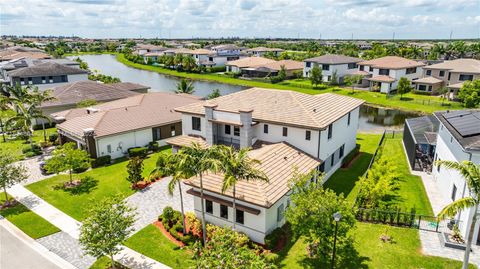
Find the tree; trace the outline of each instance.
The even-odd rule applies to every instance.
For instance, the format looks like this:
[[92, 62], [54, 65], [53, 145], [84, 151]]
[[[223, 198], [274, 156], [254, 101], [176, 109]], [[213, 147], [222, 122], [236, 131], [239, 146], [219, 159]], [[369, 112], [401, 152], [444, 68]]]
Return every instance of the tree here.
[[185, 79], [181, 79], [181, 81], [177, 83], [175, 93], [192, 94], [196, 91], [195, 90], [192, 82], [189, 82], [189, 81]]
[[218, 88], [213, 90], [212, 91], [207, 97], [208, 100], [216, 98], [221, 96], [220, 90]]
[[441, 96], [442, 102], [442, 107], [444, 104], [445, 100], [448, 100], [449, 98], [448, 96], [450, 92], [449, 88], [445, 87], [442, 87], [437, 90], [438, 92]]
[[337, 70], [334, 70], [332, 73], [331, 79], [330, 81], [330, 85], [337, 85], [338, 83], [338, 79]]
[[118, 198], [107, 198], [98, 203], [93, 203], [93, 207], [89, 211], [89, 216], [84, 220], [80, 230], [80, 234], [79, 241], [86, 253], [97, 258], [97, 259], [107, 255], [111, 260], [112, 268], [116, 268], [113, 256], [121, 250], [121, 245], [125, 242], [127, 238], [134, 230], [132, 227], [135, 221], [135, 215], [132, 208], [128, 207], [125, 202]]
[[[352, 241], [349, 231], [355, 226], [356, 221], [352, 206], [343, 196], [343, 194], [337, 195], [333, 190], [327, 189], [323, 189], [319, 180], [317, 182], [311, 182], [311, 178], [315, 176], [315, 173], [306, 174], [304, 175], [300, 174], [294, 175], [292, 188], [291, 201], [295, 206], [288, 207], [285, 213], [287, 221], [291, 224], [292, 230], [296, 236], [304, 236], [310, 250], [311, 256], [320, 258], [328, 261], [333, 249], [333, 242], [335, 234], [335, 228], [336, 224], [333, 216], [336, 212], [340, 212], [342, 216], [338, 223], [337, 240], [337, 249], [339, 254], [351, 247]], [[340, 254], [338, 260], [342, 259]]]
[[473, 217], [469, 227], [467, 227], [467, 240], [462, 269], [468, 269], [470, 251], [473, 238], [472, 227], [475, 227], [477, 220], [477, 214], [480, 201], [480, 166], [470, 161], [455, 162], [451, 161], [442, 160], [434, 162], [438, 166], [443, 166], [449, 169], [455, 170], [464, 178], [470, 194], [471, 195], [457, 200], [444, 207], [438, 215], [438, 218], [443, 219], [446, 217], [454, 217], [461, 211], [473, 208]]
[[476, 79], [473, 81], [466, 81], [461, 88], [458, 93], [458, 98], [463, 102], [465, 107], [469, 108], [473, 108], [478, 106], [480, 103], [480, 79]]
[[[41, 91], [40, 92], [36, 86], [31, 93], [32, 99], [32, 104], [31, 104], [35, 109], [38, 107], [43, 103], [54, 100], [55, 98], [51, 96], [51, 90]], [[46, 132], [45, 127], [45, 119], [46, 117], [48, 123], [50, 124], [51, 122], [50, 118], [48, 117], [43, 116], [41, 110], [37, 110], [39, 114], [41, 114], [43, 117], [41, 117], [42, 123], [42, 127], [44, 139], [45, 142], [47, 142]]]
[[11, 153], [6, 151], [0, 150], [0, 185], [4, 191], [5, 197], [5, 205], [9, 205], [9, 200], [6, 189], [10, 187], [27, 179], [28, 177], [27, 169], [23, 165], [14, 163], [16, 160], [15, 156]]
[[203, 248], [197, 244], [195, 247], [195, 268], [199, 269], [220, 268], [228, 269], [245, 268], [254, 268], [273, 269], [277, 267], [274, 264], [267, 261], [263, 253], [256, 254], [260, 251], [256, 249], [251, 249], [249, 245], [250, 240], [246, 235], [238, 233], [228, 228], [224, 228], [212, 225], [208, 225], [209, 237], [210, 238]]
[[128, 175], [126, 179], [134, 186], [139, 182], [143, 180], [142, 171], [143, 173], [143, 158], [139, 157], [132, 157], [129, 161], [127, 165], [127, 171]]
[[200, 196], [201, 201], [202, 229], [203, 243], [205, 246], [206, 240], [205, 212], [204, 194], [203, 183], [203, 173], [210, 171], [218, 171], [219, 162], [214, 158], [212, 149], [207, 149], [203, 147], [197, 143], [192, 143], [192, 146], [184, 147], [177, 152], [179, 165], [181, 168], [182, 174], [186, 177], [196, 176], [199, 180]]
[[282, 81], [286, 79], [287, 77], [287, 75], [285, 65], [282, 65], [281, 64], [280, 69], [278, 73], [278, 77], [280, 81]]
[[94, 99], [85, 99], [83, 100], [78, 103], [77, 104], [76, 108], [81, 108], [90, 107], [98, 104], [98, 102]]
[[402, 99], [403, 98], [403, 94], [409, 93], [411, 89], [410, 84], [410, 83], [406, 77], [401, 77], [398, 83], [397, 89], [397, 93], [400, 94], [401, 97], [399, 98]]
[[319, 65], [314, 64], [313, 68], [310, 71], [310, 76], [309, 76], [311, 83], [314, 87], [317, 87], [319, 83], [320, 84], [321, 84], [323, 80], [322, 70], [317, 66]]
[[195, 60], [192, 56], [184, 56], [182, 59], [182, 66], [184, 70], [189, 71], [193, 71], [197, 66]]
[[260, 161], [251, 158], [247, 155], [251, 148], [243, 148], [237, 151], [233, 147], [229, 146], [218, 145], [214, 149], [214, 154], [218, 155], [219, 165], [219, 169], [223, 174], [224, 178], [223, 179], [222, 191], [223, 193], [231, 188], [232, 189], [233, 207], [233, 230], [235, 230], [236, 218], [236, 185], [238, 181], [252, 181], [256, 180], [268, 182], [268, 179], [264, 172], [256, 168], [260, 163]]
[[73, 142], [68, 142], [62, 146], [55, 149], [51, 158], [45, 161], [45, 169], [49, 172], [57, 173], [58, 174], [68, 170], [69, 176], [70, 185], [74, 185], [73, 184], [72, 172], [81, 169], [85, 169], [91, 167], [91, 159], [86, 151], [76, 148], [76, 144]]
[[175, 54], [173, 61], [175, 66], [177, 66], [182, 65], [183, 61], [183, 57], [185, 57], [181, 54]]
[[354, 91], [354, 86], [359, 84], [363, 78], [363, 76], [361, 75], [348, 75], [344, 77], [344, 82], [346, 86], [351, 86], [352, 88], [352, 94]]

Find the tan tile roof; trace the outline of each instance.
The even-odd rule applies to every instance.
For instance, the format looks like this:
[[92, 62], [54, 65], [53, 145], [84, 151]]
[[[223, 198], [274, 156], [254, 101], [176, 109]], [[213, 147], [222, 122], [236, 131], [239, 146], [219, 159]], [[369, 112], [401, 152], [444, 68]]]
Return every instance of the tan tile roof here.
[[446, 61], [442, 63], [435, 64], [424, 67], [426, 69], [440, 69], [449, 70], [452, 72], [473, 73], [480, 74], [480, 60], [470, 59], [455, 59], [457, 60]]
[[425, 64], [422, 63], [417, 61], [404, 58], [396, 56], [385, 56], [387, 57], [383, 57], [367, 61], [360, 62], [357, 64], [362, 65], [366, 65], [371, 66], [375, 68], [394, 69], [400, 69], [416, 67], [424, 66]]
[[203, 49], [196, 49], [192, 51], [191, 54], [206, 55], [211, 54], [212, 52], [211, 50]]
[[246, 50], [246, 52], [280, 52], [285, 50], [278, 48], [257, 47], [254, 47], [256, 48], [251, 48]]
[[8, 49], [6, 50], [0, 51], [0, 61], [7, 61], [22, 58], [43, 59], [49, 59], [52, 57], [51, 56], [43, 52], [31, 51], [19, 51], [12, 49]]
[[269, 59], [262, 57], [248, 57], [244, 58], [232, 61], [228, 61], [225, 65], [236, 66], [240, 68], [253, 67], [266, 64], [275, 62], [275, 60]]
[[119, 83], [115, 83], [107, 84], [110, 86], [114, 88], [119, 89], [131, 91], [146, 90], [150, 89], [150, 87], [148, 86], [143, 85], [135, 83], [129, 82], [117, 82]]
[[187, 147], [192, 145], [192, 143], [196, 143], [200, 144], [203, 148], [207, 148], [209, 146], [206, 142], [202, 137], [185, 135], [179, 135], [181, 136], [177, 136], [167, 139], [166, 142], [168, 144], [180, 147]]
[[175, 111], [174, 108], [180, 106], [201, 101], [197, 97], [156, 92], [154, 93], [141, 94], [131, 97], [101, 104], [88, 109], [94, 109], [98, 111], [87, 114], [88, 108], [75, 109], [65, 112], [53, 113], [52, 116], [58, 116], [65, 115], [67, 120], [62, 123], [57, 125], [58, 128], [73, 134], [79, 137], [83, 136], [83, 129], [92, 128], [95, 130], [95, 136], [98, 137], [121, 133], [139, 129], [147, 128], [181, 121], [181, 114]]
[[382, 82], [394, 82], [395, 80], [395, 79], [389, 76], [385, 75], [376, 75], [378, 76], [374, 76], [370, 78], [366, 78], [371, 81]]
[[282, 65], [284, 66], [286, 70], [296, 70], [303, 69], [303, 62], [296, 61], [292, 60], [279, 60], [281, 61], [268, 62], [270, 63], [262, 64], [254, 67], [257, 68], [262, 68], [260, 67], [267, 68], [273, 70], [279, 71], [280, 70]]
[[431, 84], [435, 84], [442, 83], [443, 81], [434, 77], [423, 77], [425, 78], [420, 78], [416, 80], [412, 80], [412, 83], [418, 83]]
[[369, 73], [365, 71], [359, 70], [356, 71], [351, 74], [354, 75], [362, 75], [366, 76], [364, 75], [369, 75]]
[[[239, 181], [236, 185], [236, 198], [240, 200], [260, 206], [268, 208], [290, 191], [289, 182], [294, 175], [295, 171], [302, 174], [308, 173], [321, 164], [321, 161], [308, 155], [296, 148], [285, 142], [275, 143], [276, 144], [265, 145], [261, 148], [250, 151], [249, 156], [253, 159], [258, 159], [261, 163], [256, 167], [264, 172], [268, 178], [269, 182], [252, 181], [248, 182], [244, 181]], [[219, 173], [209, 173], [203, 176], [203, 185], [204, 189], [212, 192], [221, 194], [223, 175]], [[199, 179], [195, 177], [185, 182], [189, 185], [199, 187]], [[227, 190], [224, 195], [232, 197], [232, 190]]]
[[365, 101], [346, 96], [329, 93], [314, 95], [305, 94], [286, 90], [278, 90], [258, 88], [251, 88], [249, 89], [223, 96], [210, 100], [177, 108], [176, 111], [193, 114], [204, 115], [204, 104], [217, 104], [216, 110], [238, 113], [240, 109], [253, 109], [252, 116], [254, 121], [261, 121], [317, 129], [325, 129], [330, 124], [354, 109], [361, 105]]
[[459, 89], [463, 87], [464, 82], [458, 82], [460, 83], [450, 84], [447, 86], [448, 88]]

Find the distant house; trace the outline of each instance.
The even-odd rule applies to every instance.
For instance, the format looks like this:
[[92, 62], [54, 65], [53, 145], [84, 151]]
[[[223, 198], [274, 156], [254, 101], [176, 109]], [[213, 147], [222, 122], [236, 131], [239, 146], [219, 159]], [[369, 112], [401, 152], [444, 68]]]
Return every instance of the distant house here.
[[371, 60], [358, 62], [358, 71], [368, 73], [365, 77], [369, 85], [370, 89], [378, 88], [381, 93], [389, 93], [397, 88], [398, 82], [400, 78], [405, 77], [410, 81], [420, 78], [422, 73], [422, 68], [425, 64], [421, 62], [396, 56], [387, 56]]
[[43, 59], [49, 59], [52, 57], [43, 51], [35, 48], [22, 47], [18, 46], [14, 46], [0, 51], [0, 62], [13, 60], [21, 58]]
[[147, 53], [159, 53], [164, 51], [168, 49], [161, 46], [159, 46], [148, 44], [140, 44], [135, 47], [134, 53], [139, 55], [143, 55]]
[[414, 81], [417, 90], [433, 91], [443, 86], [450, 88], [453, 93], [456, 94], [465, 81], [472, 81], [476, 79], [480, 79], [480, 60], [472, 59], [455, 59], [457, 60], [446, 61], [439, 63], [430, 65], [423, 67], [424, 72], [423, 73], [424, 78]]
[[298, 61], [290, 60], [281, 60], [279, 61], [275, 61], [248, 67], [244, 68], [241, 68], [241, 72], [244, 76], [253, 77], [266, 77], [277, 76], [281, 69], [285, 68], [286, 77], [289, 78], [294, 76], [296, 71], [302, 73], [303, 67], [303, 63]]
[[240, 72], [245, 68], [249, 68], [261, 65], [263, 65], [276, 62], [274, 60], [262, 57], [247, 57], [240, 59], [226, 62], [225, 67], [226, 65], [226, 71], [229, 72], [239, 73]]
[[88, 71], [78, 68], [54, 62], [44, 62], [31, 66], [19, 68], [11, 71], [6, 71], [6, 76], [10, 84], [13, 85], [19, 84], [23, 86], [30, 85], [36, 86], [40, 89], [46, 89], [71, 82], [88, 80]]
[[237, 60], [248, 56], [247, 55], [244, 51], [246, 49], [232, 44], [224, 44], [222, 45], [211, 46], [210, 48], [212, 52], [209, 56], [209, 61], [215, 63], [215, 66], [225, 66], [227, 62]]
[[161, 145], [165, 145], [165, 139], [182, 134], [181, 115], [173, 108], [201, 101], [197, 97], [189, 95], [181, 95], [169, 93], [147, 93], [113, 101], [86, 108], [78, 108], [50, 114], [58, 122], [57, 127], [62, 143], [73, 141], [81, 148], [87, 150], [92, 158], [109, 155], [113, 158], [118, 158], [127, 154], [128, 148], [146, 146], [151, 142], [156, 141]]
[[312, 68], [316, 65], [322, 70], [323, 81], [329, 82], [333, 74], [335, 71], [339, 81], [336, 82], [342, 83], [345, 75], [353, 74], [358, 68], [357, 64], [362, 61], [361, 59], [342, 55], [328, 54], [317, 57], [306, 59], [304, 60], [303, 77], [309, 77]]
[[349, 97], [333, 94], [309, 95], [291, 91], [283, 91], [255, 88], [245, 90], [210, 100], [175, 108], [182, 114], [182, 135], [166, 140], [174, 152], [185, 146], [190, 146], [193, 141], [205, 147], [217, 144], [230, 145], [237, 148], [253, 147], [248, 156], [261, 161], [257, 168], [265, 172], [270, 182], [241, 181], [236, 184], [236, 219], [233, 218], [232, 201], [232, 190], [221, 192], [223, 174], [208, 173], [203, 176], [204, 200], [200, 199], [199, 180], [194, 177], [186, 181], [191, 188], [186, 192], [194, 196], [195, 213], [199, 216], [203, 202], [206, 213], [206, 221], [219, 226], [231, 226], [235, 221], [237, 230], [245, 233], [255, 242], [264, 243], [265, 236], [285, 223], [284, 211], [289, 206], [291, 190], [288, 183], [295, 172], [308, 173], [314, 170], [325, 172], [325, 180], [333, 174], [340, 166], [344, 157], [355, 147], [359, 113], [359, 107], [364, 101]]
[[270, 53], [274, 55], [274, 56], [278, 56], [285, 50], [277, 48], [258, 47], [254, 47], [256, 48], [252, 48], [245, 50], [246, 53], [253, 56], [263, 56], [267, 53]]
[[197, 65], [202, 66], [211, 67], [216, 65], [216, 64], [213, 59], [214, 58], [209, 56], [213, 53], [212, 52], [211, 50], [203, 49], [194, 49], [196, 50], [192, 50], [190, 53], [195, 60]]

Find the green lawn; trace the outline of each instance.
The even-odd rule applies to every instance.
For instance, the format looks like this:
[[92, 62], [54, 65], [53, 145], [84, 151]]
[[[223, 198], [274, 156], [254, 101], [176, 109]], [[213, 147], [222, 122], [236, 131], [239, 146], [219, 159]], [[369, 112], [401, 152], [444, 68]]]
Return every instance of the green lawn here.
[[[437, 268], [452, 269], [461, 267], [461, 262], [444, 258], [424, 255], [421, 252], [421, 245], [419, 237], [418, 230], [414, 229], [387, 226], [378, 224], [358, 223], [357, 228], [353, 233], [357, 253], [350, 253], [350, 264], [342, 266], [342, 268], [379, 268], [386, 269], [390, 268], [395, 269], [400, 268], [410, 269], [419, 268], [432, 269]], [[327, 268], [328, 263], [322, 262], [318, 260], [308, 258], [306, 254], [306, 245], [301, 238], [295, 242], [292, 242], [284, 252], [280, 254], [281, 259], [280, 268], [296, 269], [305, 268]], [[393, 239], [393, 243], [384, 243], [379, 240], [381, 234], [385, 232], [388, 228], [388, 233]], [[472, 264], [469, 268], [475, 268]]]
[[451, 110], [463, 108], [462, 104], [457, 102], [449, 102], [450, 106], [442, 106], [439, 96], [431, 96], [419, 95], [411, 93], [405, 94], [403, 100], [398, 97], [386, 98], [386, 95], [378, 92], [362, 91], [356, 90], [353, 94], [350, 89], [346, 89], [335, 87], [326, 87], [323, 89], [313, 89], [309, 81], [304, 79], [289, 80], [276, 84], [265, 82], [233, 78], [220, 74], [205, 74], [181, 72], [156, 66], [138, 64], [127, 60], [122, 53], [116, 54], [116, 59], [123, 64], [136, 68], [160, 73], [173, 76], [198, 80], [214, 81], [216, 82], [242, 86], [249, 87], [258, 87], [285, 90], [290, 90], [310, 94], [315, 94], [331, 92], [344, 95], [351, 96], [364, 100], [368, 103], [381, 106], [426, 113], [431, 113], [435, 111], [449, 109]]
[[[97, 203], [106, 197], [111, 197], [117, 195], [124, 199], [135, 192], [131, 188], [131, 184], [126, 180], [127, 174], [126, 166], [129, 161], [123, 161], [107, 166], [93, 169], [89, 171], [79, 174], [73, 176], [76, 178], [82, 178], [86, 176], [91, 176], [95, 181], [88, 185], [79, 193], [73, 194], [58, 187], [68, 180], [68, 175], [58, 175], [26, 186], [28, 189], [67, 214], [80, 221], [87, 217], [87, 211], [90, 204]], [[149, 156], [144, 162], [144, 176], [146, 176], [153, 170], [159, 153], [156, 153]], [[165, 147], [162, 151], [167, 152], [171, 151], [171, 147]]]
[[[33, 239], [37, 239], [60, 231], [57, 227], [53, 225], [21, 204], [14, 206], [16, 207], [0, 210], [0, 214], [8, 220]], [[2, 192], [2, 199], [1, 197], [0, 202], [2, 205], [5, 201], [4, 195]]]
[[[17, 139], [11, 139], [7, 134], [6, 138], [6, 142], [3, 142], [3, 139], [0, 135], [0, 150], [3, 150], [11, 152], [17, 156], [19, 160], [26, 158], [22, 152], [23, 148], [29, 145], [28, 141]], [[35, 132], [34, 130], [33, 141], [36, 143], [40, 143], [38, 142], [44, 141], [43, 130], [36, 130]], [[56, 133], [56, 128], [48, 128], [50, 129], [46, 129], [46, 133], [47, 139], [48, 141], [48, 136], [53, 133]]]
[[183, 249], [181, 249], [164, 236], [162, 232], [155, 226], [151, 224], [138, 232], [128, 239], [124, 245], [142, 254], [167, 265], [173, 268], [188, 268], [193, 265], [192, 254]]

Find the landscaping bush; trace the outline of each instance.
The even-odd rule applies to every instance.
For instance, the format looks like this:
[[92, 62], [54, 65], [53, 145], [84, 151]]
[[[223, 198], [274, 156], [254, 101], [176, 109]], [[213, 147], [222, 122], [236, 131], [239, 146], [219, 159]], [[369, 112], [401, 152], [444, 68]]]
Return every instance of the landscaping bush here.
[[128, 153], [130, 157], [138, 157], [145, 158], [147, 156], [148, 148], [146, 147], [133, 147], [135, 148], [130, 148], [128, 149]]
[[45, 141], [41, 141], [40, 143], [39, 141], [39, 146], [42, 148], [46, 148], [52, 146], [52, 143], [50, 141], [46, 141], [45, 143]]
[[287, 240], [288, 238], [291, 234], [291, 228], [289, 224], [288, 223], [283, 226], [275, 229], [269, 234], [265, 237], [265, 244], [266, 248], [270, 250], [274, 249], [277, 245], [282, 239]]
[[48, 141], [52, 143], [56, 143], [58, 138], [59, 137], [57, 133], [53, 133], [49, 135], [48, 140]]
[[424, 91], [420, 91], [414, 90], [413, 93], [419, 95], [425, 95], [429, 96], [434, 94], [431, 92]]
[[86, 164], [82, 166], [72, 170], [72, 172], [78, 174], [78, 173], [82, 173], [88, 170], [89, 166], [90, 165]]
[[278, 83], [284, 80], [281, 76], [274, 76], [270, 77], [270, 82], [274, 84], [277, 83]]
[[42, 150], [40, 146], [37, 144], [31, 144], [33, 145], [29, 145], [25, 146], [22, 150], [22, 153], [25, 154], [26, 157], [31, 157], [35, 156], [40, 155], [42, 154]]
[[293, 74], [293, 78], [295, 79], [302, 78], [303, 76], [303, 70], [296, 70], [298, 71], [294, 71]]
[[166, 207], [165, 207], [162, 214], [159, 218], [161, 221], [166, 230], [170, 230], [172, 228], [179, 228], [174, 226], [177, 224], [181, 225], [180, 226], [180, 231], [182, 231], [181, 216], [181, 212], [174, 210], [172, 207], [168, 206]]
[[98, 158], [93, 160], [91, 165], [93, 169], [94, 168], [107, 165], [111, 163], [111, 157], [110, 155], [107, 155], [99, 157]]
[[202, 228], [202, 224], [200, 220], [197, 218], [193, 212], [188, 212], [185, 214], [187, 226], [187, 230], [191, 232], [201, 232]]
[[356, 144], [355, 148], [349, 153], [345, 157], [342, 161], [342, 166], [347, 164], [351, 162], [354, 157], [359, 153], [360, 149], [360, 144]]
[[226, 68], [225, 66], [214, 66], [216, 67], [211, 67], [207, 69], [208, 71], [208, 72], [212, 73], [221, 72], [225, 72]]
[[158, 151], [159, 147], [159, 145], [157, 141], [151, 141], [153, 142], [149, 142], [148, 147], [148, 149], [155, 152]]

